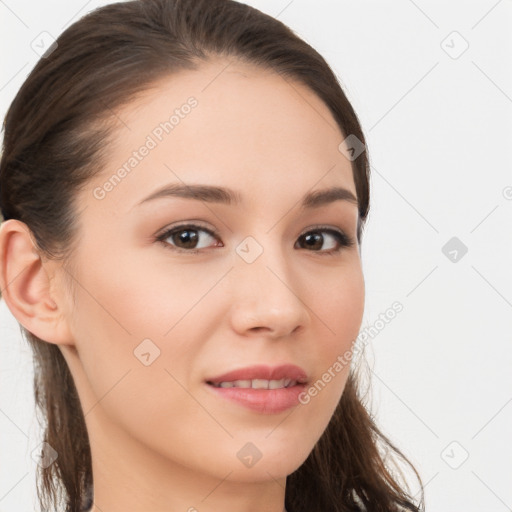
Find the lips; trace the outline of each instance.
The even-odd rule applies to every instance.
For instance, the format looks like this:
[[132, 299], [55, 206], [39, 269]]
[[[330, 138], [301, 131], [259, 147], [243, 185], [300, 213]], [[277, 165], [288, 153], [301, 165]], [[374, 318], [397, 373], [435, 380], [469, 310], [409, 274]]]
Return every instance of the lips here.
[[308, 376], [303, 369], [295, 365], [287, 364], [273, 367], [264, 365], [258, 365], [231, 371], [227, 373], [206, 379], [206, 389], [214, 396], [262, 414], [279, 414], [299, 404], [299, 397], [308, 383]]
[[257, 380], [273, 380], [278, 381], [283, 379], [293, 381], [299, 384], [303, 384], [307, 383], [308, 377], [304, 369], [295, 365], [290, 364], [286, 364], [272, 367], [265, 365], [256, 365], [231, 371], [227, 373], [213, 377], [207, 378], [206, 383], [217, 386], [221, 383], [240, 381]]

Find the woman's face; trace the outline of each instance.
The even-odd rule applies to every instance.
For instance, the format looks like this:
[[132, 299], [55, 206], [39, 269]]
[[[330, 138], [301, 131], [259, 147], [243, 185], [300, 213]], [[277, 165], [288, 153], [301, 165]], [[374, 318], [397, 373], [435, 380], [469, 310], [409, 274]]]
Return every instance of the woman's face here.
[[[337, 149], [344, 138], [325, 104], [304, 86], [249, 65], [218, 60], [164, 80], [116, 113], [118, 126], [102, 172], [78, 196], [81, 219], [78, 248], [71, 259], [74, 295], [67, 303], [67, 317], [73, 343], [60, 346], [75, 379], [85, 413], [92, 448], [95, 479], [107, 477], [106, 467], [126, 475], [134, 465], [156, 475], [182, 472], [241, 482], [283, 479], [300, 466], [326, 428], [344, 388], [350, 366], [336, 364], [358, 335], [364, 307], [364, 284], [356, 235], [358, 214], [351, 162]], [[303, 370], [308, 384], [288, 391], [218, 389], [207, 383], [219, 375], [257, 365], [269, 366], [294, 365]], [[296, 396], [321, 380], [320, 390], [299, 401]], [[328, 196], [313, 195], [336, 187], [346, 191]], [[280, 380], [290, 373], [266, 375]], [[173, 193], [159, 193], [165, 187], [173, 187]], [[252, 380], [250, 371], [240, 380]]]

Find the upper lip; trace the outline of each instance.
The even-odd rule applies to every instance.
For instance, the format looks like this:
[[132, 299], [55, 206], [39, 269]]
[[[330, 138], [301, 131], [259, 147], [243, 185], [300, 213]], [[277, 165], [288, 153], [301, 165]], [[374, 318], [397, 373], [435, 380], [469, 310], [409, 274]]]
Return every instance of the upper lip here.
[[279, 366], [255, 365], [234, 370], [218, 376], [207, 378], [205, 382], [216, 384], [223, 382], [231, 382], [239, 380], [249, 380], [258, 379], [273, 380], [290, 379], [299, 383], [306, 383], [308, 378], [307, 373], [301, 367], [291, 364], [284, 364]]

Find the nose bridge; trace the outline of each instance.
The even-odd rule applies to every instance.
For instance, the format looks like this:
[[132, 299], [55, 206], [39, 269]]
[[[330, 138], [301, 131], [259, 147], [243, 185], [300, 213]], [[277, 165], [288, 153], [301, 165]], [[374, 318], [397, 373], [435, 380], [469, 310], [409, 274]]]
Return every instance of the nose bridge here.
[[237, 254], [233, 278], [234, 308], [233, 322], [236, 328], [241, 330], [266, 328], [278, 335], [284, 335], [293, 331], [298, 327], [306, 323], [308, 316], [307, 309], [303, 301], [300, 297], [289, 256], [285, 254], [282, 245], [273, 238], [270, 234], [258, 240], [251, 236], [246, 237], [236, 248]]

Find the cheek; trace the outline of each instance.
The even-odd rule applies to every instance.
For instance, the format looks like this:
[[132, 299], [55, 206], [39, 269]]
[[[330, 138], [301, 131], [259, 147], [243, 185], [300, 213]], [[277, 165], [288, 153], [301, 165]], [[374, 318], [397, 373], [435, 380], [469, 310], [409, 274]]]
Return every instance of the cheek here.
[[[176, 397], [181, 397], [181, 389], [171, 375], [186, 386], [189, 376], [186, 370], [193, 368], [195, 359], [206, 334], [202, 332], [212, 317], [212, 305], [207, 296], [225, 270], [191, 267], [186, 271], [180, 266], [159, 259], [159, 263], [150, 264], [137, 257], [137, 251], [131, 251], [130, 256], [110, 251], [101, 259], [101, 264], [92, 268], [82, 262], [80, 268], [85, 269], [77, 278], [81, 286], [77, 286], [76, 308], [72, 315], [73, 332], [83, 368], [86, 384], [91, 390], [90, 401], [107, 393], [114, 398], [109, 403], [122, 415], [131, 408], [126, 408], [126, 397], [142, 397], [146, 390], [167, 389]], [[145, 400], [149, 408], [158, 408], [158, 395], [154, 396], [150, 393]], [[116, 392], [110, 391], [115, 384]]]
[[364, 311], [365, 291], [363, 274], [359, 265], [355, 265], [348, 269], [337, 279], [330, 279], [315, 296], [316, 313], [325, 326], [328, 333], [325, 340], [323, 355], [331, 359], [351, 348], [359, 332]]
[[299, 408], [302, 408], [303, 430], [308, 432], [313, 438], [318, 439], [327, 426], [342, 395], [350, 370], [353, 344], [359, 333], [364, 310], [364, 281], [360, 266], [355, 264], [348, 269], [336, 280], [330, 279], [325, 281], [324, 286], [315, 288], [319, 292], [313, 294], [315, 307], [315, 333], [321, 341], [314, 347], [308, 347], [308, 353], [315, 362], [315, 374], [314, 379], [301, 397]]
[[[76, 370], [84, 413], [92, 411], [91, 421], [117, 425], [120, 437], [125, 431], [134, 438], [142, 440], [156, 449], [172, 450], [173, 442], [167, 433], [173, 431], [173, 437], [181, 440], [184, 447], [193, 445], [195, 432], [191, 425], [205, 420], [204, 411], [189, 395], [188, 369], [193, 368], [194, 360], [200, 348], [191, 330], [193, 314], [190, 308], [197, 300], [197, 294], [203, 291], [188, 287], [183, 277], [167, 275], [166, 280], [175, 280], [176, 289], [180, 290], [179, 296], [161, 279], [157, 282], [151, 278], [151, 272], [130, 273], [124, 265], [123, 271], [89, 274], [76, 297], [77, 312], [73, 317], [74, 333], [81, 364]], [[182, 459], [186, 462], [187, 453], [183, 447]], [[84, 290], [94, 290], [94, 295]], [[205, 283], [201, 288], [209, 289]]]
[[[112, 254], [102, 261], [101, 268], [83, 276], [87, 289], [95, 298], [92, 302], [89, 297], [85, 297], [85, 303], [93, 309], [98, 306], [105, 311], [94, 311], [101, 315], [101, 324], [118, 324], [124, 336], [128, 335], [134, 340], [154, 337], [161, 338], [171, 335], [173, 330], [180, 325], [183, 320], [189, 320], [195, 313], [196, 306], [202, 301], [229, 267], [225, 265], [221, 268], [208, 265], [187, 266], [176, 262], [172, 257], [166, 258], [155, 250], [146, 248], [139, 251], [133, 249], [120, 254]], [[166, 248], [160, 249], [165, 254]]]

